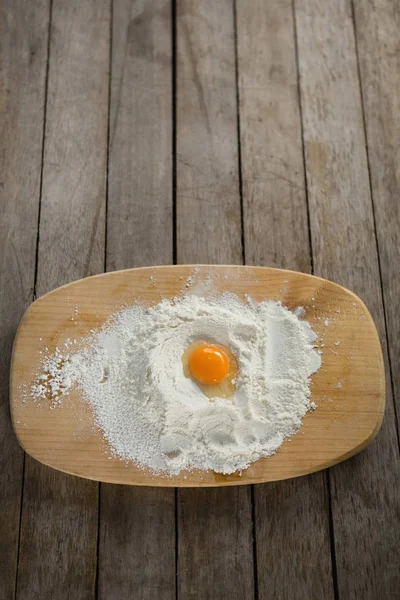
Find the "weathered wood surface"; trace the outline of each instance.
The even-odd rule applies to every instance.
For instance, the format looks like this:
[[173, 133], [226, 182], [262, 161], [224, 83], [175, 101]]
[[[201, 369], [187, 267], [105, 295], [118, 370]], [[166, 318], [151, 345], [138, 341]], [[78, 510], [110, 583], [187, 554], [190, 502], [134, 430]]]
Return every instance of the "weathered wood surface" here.
[[216, 2], [212, 0], [184, 0], [177, 3], [176, 28], [177, 42], [176, 91], [176, 168], [177, 256], [178, 262], [229, 263], [236, 264], [242, 262], [241, 231], [241, 215], [239, 185], [235, 59], [234, 20], [233, 6], [231, 0]]
[[[310, 272], [311, 267], [299, 99], [292, 4], [290, 0], [255, 1], [250, 12], [247, 0], [238, 0], [237, 7], [238, 63], [244, 227], [244, 243], [246, 263], [272, 266]], [[265, 485], [258, 485], [254, 487], [255, 541], [259, 598], [333, 598], [328, 499], [325, 473], [318, 473], [309, 477]], [[276, 556], [274, 568], [270, 567], [272, 556]]]
[[172, 71], [171, 8], [169, 0], [140, 1], [128, 0], [114, 0], [113, 11], [109, 159], [109, 193], [107, 231], [107, 270], [155, 264], [169, 264], [172, 260], [173, 237], [172, 228]]
[[[273, 0], [269, 2], [169, 0], [109, 0], [6, 2], [0, 8], [1, 31], [0, 104], [1, 108], [0, 201], [0, 374], [2, 455], [0, 473], [0, 597], [17, 598], [172, 598], [320, 598], [393, 600], [399, 591], [399, 449], [391, 382], [399, 403], [400, 381], [397, 366], [399, 354], [398, 279], [399, 245], [399, 8], [396, 0]], [[371, 448], [328, 472], [298, 480], [250, 488], [182, 491], [175, 499], [173, 491], [101, 486], [98, 522], [98, 485], [58, 474], [27, 459], [20, 532], [19, 528], [24, 459], [12, 435], [7, 408], [8, 368], [12, 340], [20, 315], [31, 300], [37, 270], [37, 294], [87, 274], [124, 267], [173, 262], [174, 254], [178, 262], [223, 262], [273, 265], [311, 271], [349, 286], [367, 302], [379, 328], [389, 375], [387, 411], [382, 431]], [[45, 100], [49, 23], [51, 19], [47, 104]], [[43, 185], [39, 219], [42, 165]]]
[[[80, 2], [76, 0], [66, 3], [61, 0], [54, 0], [52, 9], [44, 149], [36, 292], [38, 296], [70, 280], [103, 271], [104, 261], [105, 209], [105, 181], [107, 146], [109, 47], [109, 0]], [[98, 487], [96, 483], [71, 477], [46, 468], [27, 456], [23, 496], [17, 586], [17, 599], [93, 598], [95, 593], [97, 555]]]
[[10, 359], [13, 340], [18, 323], [24, 311], [32, 300], [35, 277], [35, 261], [41, 173], [43, 129], [49, 7], [47, 0], [28, 5], [22, 1], [4, 1], [0, 5], [0, 245], [0, 465], [0, 598], [14, 598], [18, 551], [20, 508], [23, 472], [23, 454], [12, 430], [9, 411], [8, 386]]
[[[111, 82], [107, 242], [106, 270], [111, 270], [173, 262], [172, 190], [172, 66], [171, 13], [169, 0], [157, 0], [150, 3], [146, 1], [115, 0], [113, 10]], [[127, 600], [137, 596], [142, 599], [175, 600], [176, 563], [175, 550], [175, 494], [173, 489], [138, 488], [102, 484], [100, 496], [98, 598], [106, 600], [113, 598]]]
[[[177, 4], [176, 135], [176, 204], [177, 258], [179, 263], [242, 263], [242, 257], [236, 86], [234, 19], [233, 3], [229, 0], [217, 2], [210, 0], [185, 0]], [[251, 598], [254, 592], [251, 495], [249, 486], [233, 489], [205, 489], [179, 490], [177, 494], [178, 573], [177, 584], [178, 598], [209, 598], [215, 600], [234, 598]]]
[[382, 281], [389, 343], [389, 354], [397, 413], [398, 429], [400, 425], [400, 371], [398, 367], [400, 360], [400, 314], [398, 308], [398, 303], [400, 296], [400, 278], [399, 274], [400, 256], [400, 51], [400, 4], [395, 0], [372, 0], [368, 2], [356, 0], [354, 4], [354, 15], [365, 123], [372, 193]]
[[[296, 14], [303, 123], [310, 219], [315, 274], [332, 279], [352, 289], [362, 297], [373, 315], [380, 334], [388, 374], [385, 327], [368, 168], [351, 4], [345, 0], [323, 3], [316, 0], [296, 0]], [[388, 376], [386, 417], [377, 440], [364, 452], [329, 471], [332, 494], [332, 513], [338, 592], [339, 598], [394, 598], [400, 588], [400, 548], [398, 543], [400, 524], [400, 468], [399, 451], [390, 378]]]

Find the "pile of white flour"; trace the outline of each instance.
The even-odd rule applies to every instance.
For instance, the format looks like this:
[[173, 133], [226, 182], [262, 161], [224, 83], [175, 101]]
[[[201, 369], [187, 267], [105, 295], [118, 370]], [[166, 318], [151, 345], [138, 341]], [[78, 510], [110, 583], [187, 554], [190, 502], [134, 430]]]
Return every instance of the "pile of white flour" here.
[[[88, 340], [84, 350], [60, 352], [46, 359], [42, 367], [47, 374], [39, 376], [30, 393], [36, 398], [47, 397], [51, 378], [52, 393], [65, 395], [71, 387], [78, 386], [92, 408], [95, 420], [109, 444], [113, 454], [156, 472], [177, 473], [182, 469], [209, 469], [222, 473], [231, 473], [245, 468], [258, 458], [272, 455], [287, 437], [296, 433], [306, 412], [310, 409], [309, 377], [320, 368], [321, 359], [312, 346], [316, 336], [307, 323], [278, 303], [271, 301], [244, 304], [236, 296], [226, 294], [211, 300], [191, 295], [170, 301], [164, 300], [150, 309], [134, 306], [119, 313]], [[199, 339], [227, 346], [235, 354], [239, 368], [233, 399], [208, 399], [191, 379], [184, 376], [181, 358], [184, 352], [192, 342]]]

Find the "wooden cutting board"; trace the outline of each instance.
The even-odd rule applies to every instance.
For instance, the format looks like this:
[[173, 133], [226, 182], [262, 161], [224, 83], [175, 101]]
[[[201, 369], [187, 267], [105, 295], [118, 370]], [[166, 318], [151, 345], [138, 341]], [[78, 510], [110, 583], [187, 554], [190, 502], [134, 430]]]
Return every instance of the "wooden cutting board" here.
[[[26, 452], [39, 461], [58, 470], [95, 480], [136, 485], [175, 486], [208, 486], [246, 484], [278, 480], [303, 475], [331, 466], [362, 450], [376, 436], [382, 421], [385, 402], [385, 381], [382, 354], [376, 328], [366, 306], [355, 294], [336, 284], [310, 275], [278, 269], [245, 266], [163, 266], [152, 268], [130, 269], [87, 278], [61, 287], [36, 300], [25, 312], [16, 336], [12, 357], [10, 403], [13, 426], [19, 442]], [[107, 444], [99, 431], [94, 428], [90, 407], [82, 400], [79, 390], [72, 390], [54, 410], [42, 402], [40, 407], [26, 394], [39, 371], [43, 353], [62, 346], [67, 338], [79, 339], [104, 323], [110, 315], [139, 299], [149, 306], [185, 292], [206, 296], [209, 288], [236, 293], [241, 299], [247, 294], [257, 301], [269, 299], [279, 300], [290, 309], [302, 306], [313, 329], [323, 340], [321, 369], [312, 377], [311, 398], [319, 407], [304, 418], [302, 428], [290, 441], [286, 441], [275, 456], [259, 460], [241, 473], [222, 475], [211, 472], [186, 472], [170, 477], [153, 475], [118, 459], [109, 457]]]

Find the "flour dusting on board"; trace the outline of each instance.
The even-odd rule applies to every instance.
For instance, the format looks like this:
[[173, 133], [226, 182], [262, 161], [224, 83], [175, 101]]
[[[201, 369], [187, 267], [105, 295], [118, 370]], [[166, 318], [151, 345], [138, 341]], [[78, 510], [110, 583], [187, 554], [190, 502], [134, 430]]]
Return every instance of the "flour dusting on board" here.
[[[257, 459], [273, 455], [286, 439], [297, 432], [307, 411], [316, 408], [310, 401], [309, 379], [321, 366], [321, 358], [314, 348], [316, 336], [300, 311], [295, 314], [276, 301], [243, 302], [233, 294], [217, 295], [207, 299], [188, 293], [182, 297], [166, 300], [148, 309], [135, 305], [116, 314], [99, 330], [91, 335], [78, 350], [71, 344], [44, 359], [42, 369], [29, 393], [37, 401], [68, 402], [68, 391], [75, 386], [81, 390], [83, 399], [91, 406], [96, 424], [101, 430], [114, 455], [158, 473], [177, 474], [183, 469], [208, 469], [227, 474], [244, 469]], [[233, 398], [208, 398], [191, 378], [185, 377], [182, 365], [182, 356], [189, 345], [199, 339], [226, 346], [235, 356], [238, 367]]]

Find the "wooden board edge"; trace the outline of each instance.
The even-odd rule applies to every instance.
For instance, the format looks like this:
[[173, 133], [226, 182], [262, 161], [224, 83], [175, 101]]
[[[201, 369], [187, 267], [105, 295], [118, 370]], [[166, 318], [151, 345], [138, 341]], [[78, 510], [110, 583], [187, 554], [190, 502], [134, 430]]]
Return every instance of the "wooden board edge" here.
[[[97, 274], [69, 282], [50, 291], [36, 299], [29, 306], [26, 310], [21, 320], [20, 325], [28, 312], [44, 300], [56, 293], [77, 285], [83, 281], [94, 280], [102, 278], [136, 272], [148, 272], [172, 270], [189, 270], [210, 268], [220, 270], [224, 269], [258, 271], [270, 272], [295, 275], [305, 279], [312, 279], [322, 283], [328, 283], [352, 296], [357, 301], [362, 305], [370, 319], [373, 321], [368, 309], [362, 299], [349, 289], [331, 280], [307, 273], [288, 269], [280, 269], [275, 267], [271, 267], [252, 265], [244, 265], [226, 264], [222, 265], [212, 264], [192, 263], [194, 264], [174, 265], [158, 265], [116, 270]], [[20, 328], [18, 327], [17, 333]]]
[[383, 420], [384, 412], [380, 412], [375, 427], [371, 432], [359, 445], [348, 452], [338, 457], [334, 460], [330, 460], [314, 469], [309, 469], [283, 477], [259, 478], [252, 478], [232, 481], [224, 480], [217, 482], [210, 482], [194, 484], [181, 479], [177, 480], [165, 477], [165, 481], [162, 479], [153, 484], [136, 480], [135, 482], [123, 481], [111, 478], [98, 479], [94, 477], [87, 476], [83, 476], [71, 470], [57, 468], [53, 465], [38, 459], [25, 448], [16, 433], [17, 439], [24, 450], [31, 458], [51, 469], [77, 477], [103, 483], [141, 487], [170, 488], [205, 488], [228, 487], [248, 485], [254, 485], [277, 482], [302, 477], [325, 470], [343, 462], [365, 449], [375, 438], [379, 432]]

